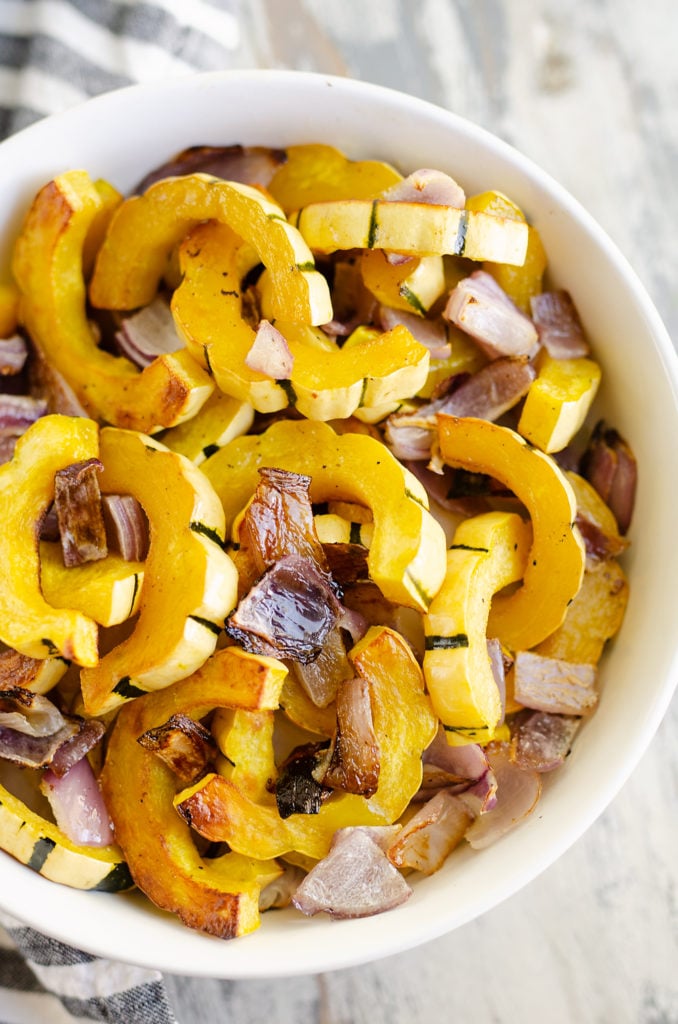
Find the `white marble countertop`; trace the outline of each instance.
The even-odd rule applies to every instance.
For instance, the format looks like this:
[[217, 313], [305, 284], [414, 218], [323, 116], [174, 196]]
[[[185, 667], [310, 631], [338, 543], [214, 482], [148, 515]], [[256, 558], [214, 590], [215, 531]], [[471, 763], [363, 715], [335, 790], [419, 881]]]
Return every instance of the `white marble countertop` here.
[[[340, 0], [241, 0], [241, 65], [286, 67], [349, 75], [403, 90], [440, 104], [494, 131], [543, 166], [585, 205], [621, 248], [647, 287], [673, 336], [678, 339], [678, 190], [674, 187], [678, 166], [678, 4], [673, 0], [569, 0]], [[210, 1020], [286, 1024], [408, 1024], [445, 1019], [491, 1024], [670, 1024], [678, 1023], [678, 746], [678, 704], [675, 700], [649, 751], [612, 805], [576, 845], [526, 889], [480, 919], [436, 942], [378, 963], [332, 974], [271, 982], [218, 982], [169, 979], [179, 1014], [185, 1024]]]

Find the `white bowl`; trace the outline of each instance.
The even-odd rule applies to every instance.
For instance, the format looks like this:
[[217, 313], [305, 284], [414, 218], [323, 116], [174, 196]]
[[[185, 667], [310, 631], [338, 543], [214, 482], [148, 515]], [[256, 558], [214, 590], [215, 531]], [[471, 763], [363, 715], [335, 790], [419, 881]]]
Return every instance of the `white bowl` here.
[[571, 291], [605, 373], [598, 408], [630, 440], [639, 461], [639, 489], [631, 547], [624, 560], [631, 582], [631, 596], [623, 629], [603, 660], [601, 705], [578, 739], [565, 766], [548, 779], [540, 806], [526, 822], [487, 851], [458, 850], [439, 873], [416, 883], [413, 897], [399, 910], [369, 919], [337, 923], [288, 911], [267, 914], [257, 933], [229, 943], [195, 934], [136, 895], [89, 894], [50, 883], [4, 854], [0, 855], [0, 906], [34, 927], [90, 952], [172, 972], [230, 978], [287, 976], [346, 967], [407, 949], [460, 926], [492, 908], [544, 870], [584, 832], [619, 790], [649, 743], [668, 704], [678, 672], [674, 616], [678, 601], [678, 546], [673, 535], [678, 497], [678, 453], [668, 441], [678, 436], [678, 365], [671, 343], [652, 304], [628, 264], [588, 214], [547, 175], [500, 140], [448, 112], [405, 95], [358, 82], [294, 72], [236, 71], [150, 84], [111, 93], [31, 127], [0, 146], [0, 268], [4, 268], [21, 215], [37, 189], [58, 172], [80, 166], [126, 190], [148, 170], [187, 145], [240, 143], [278, 146], [313, 141], [333, 143], [353, 157], [385, 158], [407, 172], [426, 165], [446, 170], [472, 193], [495, 187], [511, 195], [538, 227], [548, 252], [553, 280]]

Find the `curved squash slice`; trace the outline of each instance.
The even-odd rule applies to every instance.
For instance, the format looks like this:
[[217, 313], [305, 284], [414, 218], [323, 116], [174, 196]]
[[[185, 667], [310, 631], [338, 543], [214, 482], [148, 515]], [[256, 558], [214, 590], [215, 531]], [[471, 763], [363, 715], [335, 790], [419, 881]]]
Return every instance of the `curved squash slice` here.
[[[359, 345], [339, 347], [310, 326], [278, 318], [276, 325], [286, 339], [294, 362], [290, 380], [277, 380], [249, 367], [245, 361], [255, 340], [255, 329], [243, 318], [241, 280], [251, 265], [251, 250], [226, 226], [212, 222], [195, 228], [180, 245], [180, 264], [184, 277], [171, 302], [177, 328], [193, 357], [209, 369], [220, 389], [262, 412], [272, 412], [293, 404], [305, 417], [320, 420], [349, 417], [360, 405], [378, 405], [416, 393], [426, 379], [430, 353], [414, 339], [407, 329], [399, 327], [383, 335], [377, 333]], [[275, 308], [274, 277], [267, 271], [260, 280], [263, 313], [269, 314], [269, 306]]]
[[61, 544], [41, 542], [40, 548], [41, 585], [45, 599], [56, 608], [75, 608], [90, 616], [96, 622], [105, 627], [122, 623], [137, 612], [144, 571], [144, 563], [126, 561], [117, 555], [109, 553], [105, 559], [66, 568], [63, 563]]
[[141, 734], [164, 724], [174, 714], [187, 714], [198, 720], [214, 708], [228, 707], [264, 711], [277, 707], [281, 685], [287, 670], [275, 659], [255, 657], [232, 647], [217, 652], [197, 673], [167, 689], [135, 700], [121, 709], [111, 735], [102, 776], [102, 791], [131, 873], [139, 888], [160, 908], [176, 913], [187, 926], [224, 938], [230, 938], [253, 931], [259, 925], [258, 898], [261, 887], [281, 872], [273, 862], [253, 862], [232, 853], [213, 860], [200, 858], [188, 827], [172, 807], [177, 780], [163, 761], [136, 741]]
[[583, 424], [597, 392], [601, 377], [601, 369], [597, 363], [587, 358], [555, 359], [542, 351], [538, 361], [538, 376], [531, 384], [525, 399], [518, 426], [519, 432], [530, 442], [548, 454], [560, 451], [568, 445]]
[[0, 467], [0, 517], [3, 527], [0, 533], [0, 562], [3, 568], [4, 582], [0, 590], [0, 640], [23, 654], [40, 659], [57, 654], [86, 666], [96, 665], [98, 660], [98, 629], [92, 618], [72, 608], [56, 609], [46, 601], [40, 588], [39, 531], [43, 516], [54, 499], [54, 473], [73, 463], [99, 456], [98, 426], [90, 419], [51, 415], [37, 420], [17, 442], [13, 459]]
[[489, 512], [463, 521], [456, 530], [453, 543], [447, 554], [447, 573], [444, 583], [424, 617], [425, 649], [423, 667], [429, 693], [435, 710], [447, 731], [454, 731], [476, 742], [478, 731], [485, 731], [484, 739], [490, 740], [501, 716], [501, 700], [493, 674], [487, 649], [487, 620], [493, 594], [522, 577], [531, 540], [530, 525], [515, 513]]
[[28, 808], [22, 801], [0, 784], [0, 848], [48, 879], [74, 888], [110, 892], [128, 889], [134, 885], [119, 847], [115, 845], [103, 847], [81, 846], [74, 843], [56, 826]]
[[14, 249], [13, 271], [21, 292], [21, 318], [32, 338], [44, 355], [65, 378], [90, 414], [116, 425], [148, 432], [173, 425], [193, 415], [214, 389], [209, 377], [185, 351], [159, 356], [141, 373], [128, 359], [114, 356], [98, 347], [86, 315], [84, 278], [82, 273], [83, 253], [91, 230], [101, 212], [104, 200], [85, 172], [71, 171], [56, 178], [39, 192], [28, 214]]
[[8, 338], [16, 331], [18, 324], [19, 301], [20, 297], [18, 290], [14, 284], [0, 282], [0, 339]]
[[225, 617], [237, 601], [237, 572], [222, 546], [224, 518], [220, 503], [202, 473], [190, 462], [147, 436], [107, 427], [101, 433], [101, 458], [105, 468], [99, 482], [103, 493], [132, 494], [144, 508], [150, 523], [150, 548], [145, 562], [138, 623], [130, 637], [103, 657], [97, 667], [80, 673], [85, 710], [90, 715], [104, 714], [126, 700], [184, 678], [201, 666], [214, 650]]
[[445, 537], [442, 529], [430, 514], [425, 490], [382, 443], [369, 436], [352, 433], [337, 435], [327, 424], [308, 421], [282, 421], [272, 425], [264, 434], [239, 438], [223, 448], [204, 464], [204, 472], [221, 499], [225, 511], [227, 532], [253, 494], [259, 479], [258, 468], [269, 466], [309, 475], [311, 479], [311, 498], [314, 503], [340, 499], [356, 502], [373, 510], [374, 530], [368, 561], [370, 575], [390, 601], [425, 610], [442, 583], [445, 569]]
[[436, 256], [413, 258], [404, 263], [395, 264], [389, 263], [383, 250], [374, 249], [365, 251], [361, 256], [360, 267], [363, 281], [368, 290], [384, 305], [424, 316], [434, 303], [445, 292], [445, 275], [442, 257]]
[[162, 442], [172, 450], [190, 459], [195, 465], [199, 465], [231, 440], [248, 432], [254, 420], [254, 409], [250, 404], [216, 390], [195, 416], [190, 420], [163, 433]]
[[388, 164], [378, 161], [352, 161], [334, 147], [323, 144], [306, 144], [286, 148], [286, 161], [277, 169], [268, 185], [268, 190], [286, 212], [299, 209], [309, 203], [351, 198], [362, 199], [376, 198], [381, 192], [402, 180], [402, 175]]
[[349, 200], [309, 204], [290, 218], [313, 251], [323, 253], [353, 249], [382, 249], [413, 256], [458, 255], [471, 259], [522, 265], [525, 259], [528, 233], [526, 224], [512, 219], [448, 206], [376, 199], [371, 202], [366, 200]]
[[348, 653], [357, 674], [368, 682], [375, 733], [380, 751], [379, 783], [376, 792], [370, 799], [347, 793], [336, 793], [323, 804], [317, 814], [293, 814], [282, 820], [276, 808], [254, 801], [230, 780], [218, 775], [210, 775], [177, 795], [174, 803], [199, 832], [209, 838], [227, 841], [232, 848], [247, 856], [262, 858], [274, 857], [293, 851], [316, 858], [325, 856], [336, 829], [352, 825], [390, 824], [398, 819], [421, 784], [422, 770], [421, 754], [432, 740], [438, 724], [424, 690], [422, 673], [407, 644], [397, 633], [384, 627], [372, 627], [363, 639]]
[[237, 235], [254, 248], [273, 278], [272, 317], [312, 324], [323, 324], [332, 319], [331, 299], [326, 281], [315, 269], [311, 252], [298, 231], [287, 223], [282, 209], [256, 189], [246, 185], [215, 179], [202, 173], [174, 178], [167, 178], [149, 187], [144, 195], [128, 199], [113, 216], [105, 242], [99, 252], [90, 288], [90, 298], [94, 306], [109, 309], [131, 309], [148, 304], [153, 299], [173, 247], [201, 221], [216, 220], [229, 226]]
[[563, 622], [570, 602], [580, 589], [585, 563], [585, 548], [575, 524], [576, 502], [571, 486], [554, 461], [542, 452], [532, 447], [516, 432], [485, 420], [440, 415], [438, 419], [441, 457], [451, 466], [489, 475], [499, 480], [523, 502], [532, 520], [533, 540], [521, 587], [509, 596], [499, 595], [493, 600], [487, 634], [500, 639], [511, 650], [526, 650], [541, 642]]

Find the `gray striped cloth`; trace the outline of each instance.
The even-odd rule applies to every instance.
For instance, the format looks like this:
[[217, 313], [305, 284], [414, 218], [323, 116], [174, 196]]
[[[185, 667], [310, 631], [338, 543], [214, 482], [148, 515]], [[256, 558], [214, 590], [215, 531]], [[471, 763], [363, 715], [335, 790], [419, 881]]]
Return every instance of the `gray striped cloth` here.
[[[241, 55], [237, 0], [22, 0], [0, 0], [0, 139], [46, 115], [55, 113], [94, 95], [135, 82], [190, 74], [194, 70], [213, 70], [236, 66]], [[0, 911], [0, 1024], [68, 1024], [104, 1021], [114, 1024], [172, 1024], [176, 1020], [160, 973], [94, 957], [42, 935]]]

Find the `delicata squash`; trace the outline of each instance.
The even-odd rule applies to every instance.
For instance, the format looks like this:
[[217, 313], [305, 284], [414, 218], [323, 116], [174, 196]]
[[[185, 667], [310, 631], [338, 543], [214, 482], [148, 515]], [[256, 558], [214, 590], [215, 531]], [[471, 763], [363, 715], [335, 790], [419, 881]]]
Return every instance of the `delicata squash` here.
[[174, 425], [194, 415], [215, 387], [206, 372], [184, 351], [158, 357], [141, 373], [127, 358], [115, 356], [98, 347], [92, 328], [87, 318], [83, 258], [91, 230], [101, 230], [98, 218], [104, 205], [103, 197], [84, 171], [70, 171], [55, 178], [37, 194], [14, 247], [13, 272], [21, 293], [19, 317], [44, 357], [61, 373], [90, 414], [117, 426], [149, 432]]

